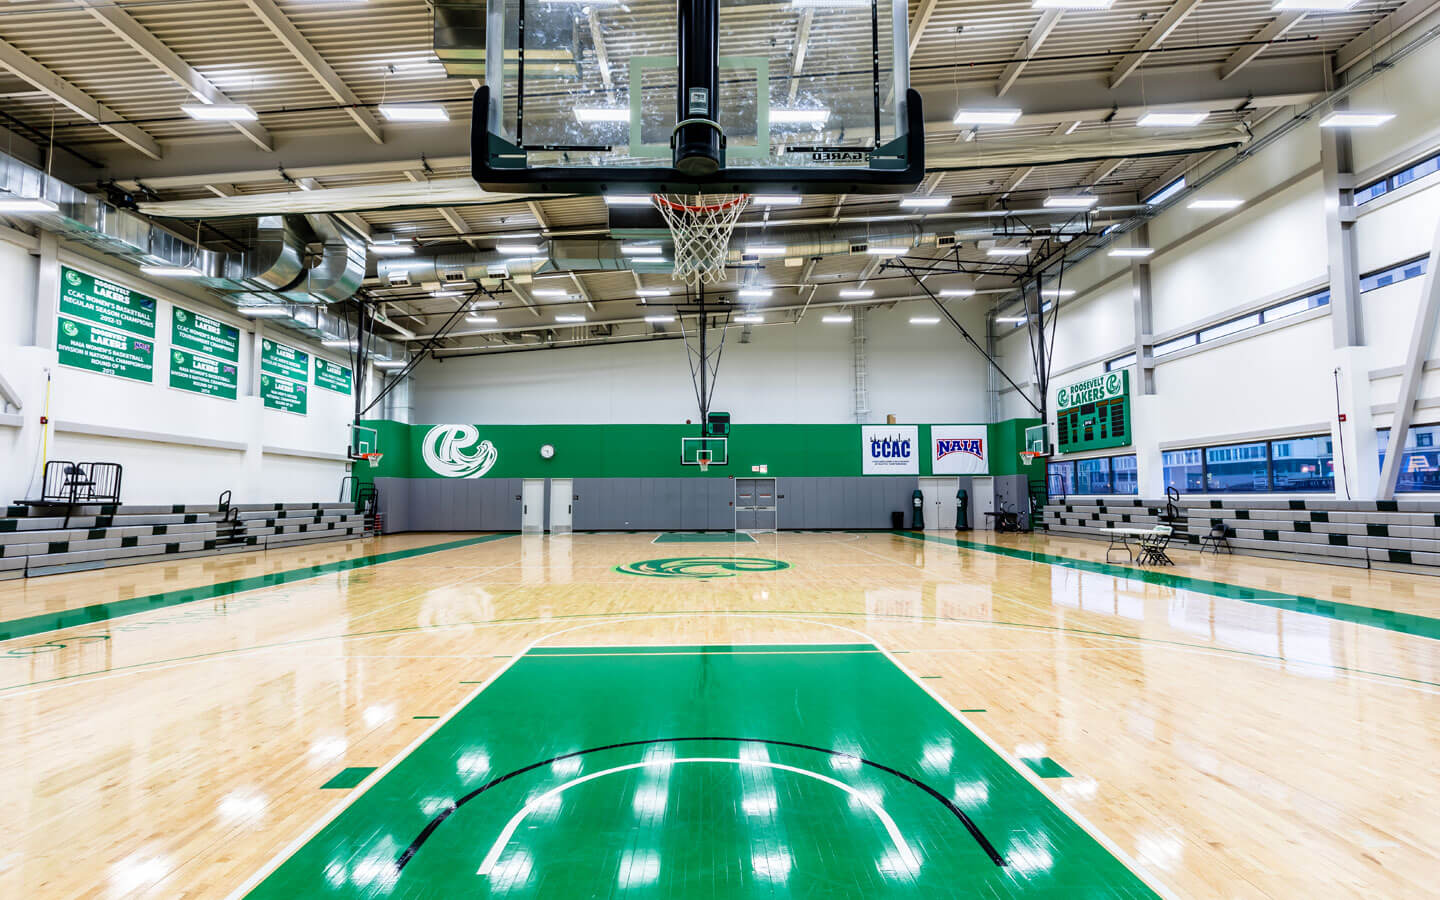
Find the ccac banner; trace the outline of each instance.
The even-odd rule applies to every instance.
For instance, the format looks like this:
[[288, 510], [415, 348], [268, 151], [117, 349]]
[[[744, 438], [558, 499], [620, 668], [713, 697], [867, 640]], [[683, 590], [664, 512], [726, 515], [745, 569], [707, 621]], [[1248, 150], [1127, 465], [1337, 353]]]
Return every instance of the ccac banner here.
[[988, 462], [986, 442], [988, 426], [982, 425], [935, 425], [931, 427], [931, 472], [937, 475], [959, 474], [964, 475], [979, 475], [988, 474]]
[[910, 425], [882, 425], [878, 426], [862, 426], [862, 475], [919, 475], [918, 426]]

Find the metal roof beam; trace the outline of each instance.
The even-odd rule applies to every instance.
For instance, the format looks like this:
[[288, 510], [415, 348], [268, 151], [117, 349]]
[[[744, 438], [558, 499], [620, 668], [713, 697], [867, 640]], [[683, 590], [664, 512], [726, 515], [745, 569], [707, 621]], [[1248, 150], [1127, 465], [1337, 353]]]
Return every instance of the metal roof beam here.
[[1170, 35], [1199, 4], [1202, 0], [1177, 0], [1167, 13], [1146, 33], [1129, 54], [1123, 57], [1111, 72], [1109, 84], [1113, 87], [1118, 86], [1142, 64], [1149, 52], [1154, 49]]
[[1303, 21], [1306, 16], [1306, 11], [1292, 11], [1283, 13], [1270, 22], [1264, 29], [1254, 35], [1246, 45], [1238, 48], [1220, 68], [1220, 80], [1228, 80], [1262, 53], [1269, 42], [1281, 37]]
[[1036, 54], [1045, 40], [1059, 23], [1064, 11], [1057, 9], [1047, 9], [1042, 14], [1020, 47], [1014, 55], [1013, 60], [1002, 72], [996, 84], [995, 93], [997, 97], [1004, 96], [1019, 77], [1030, 57]]
[[938, 5], [938, 0], [922, 0], [909, 26], [909, 52], [913, 54], [921, 39], [926, 28]]
[[1408, 0], [1341, 48], [1335, 54], [1334, 68], [1337, 73], [1345, 71], [1365, 59], [1375, 50], [1430, 18], [1440, 20], [1440, 3], [1435, 0]]

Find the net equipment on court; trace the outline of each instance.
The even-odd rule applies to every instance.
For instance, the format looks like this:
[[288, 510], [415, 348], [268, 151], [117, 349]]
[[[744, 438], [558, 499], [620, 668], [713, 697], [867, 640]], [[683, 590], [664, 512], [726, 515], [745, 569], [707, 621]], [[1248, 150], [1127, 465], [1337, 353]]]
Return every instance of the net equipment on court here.
[[672, 234], [674, 277], [694, 287], [702, 283], [716, 283], [724, 278], [730, 239], [739, 217], [749, 202], [750, 194], [736, 195], [652, 195], [652, 201], [663, 217]]

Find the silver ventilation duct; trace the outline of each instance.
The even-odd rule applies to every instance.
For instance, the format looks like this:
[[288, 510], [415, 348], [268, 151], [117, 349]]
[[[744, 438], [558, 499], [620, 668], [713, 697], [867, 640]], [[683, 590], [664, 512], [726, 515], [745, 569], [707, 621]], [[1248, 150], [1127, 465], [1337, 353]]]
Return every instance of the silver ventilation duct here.
[[451, 285], [465, 282], [492, 283], [517, 274], [532, 275], [542, 271], [558, 269], [546, 254], [551, 249], [542, 244], [538, 256], [515, 256], [502, 254], [493, 250], [467, 251], [440, 253], [434, 255], [382, 258], [377, 261], [377, 273], [382, 283], [388, 285]]

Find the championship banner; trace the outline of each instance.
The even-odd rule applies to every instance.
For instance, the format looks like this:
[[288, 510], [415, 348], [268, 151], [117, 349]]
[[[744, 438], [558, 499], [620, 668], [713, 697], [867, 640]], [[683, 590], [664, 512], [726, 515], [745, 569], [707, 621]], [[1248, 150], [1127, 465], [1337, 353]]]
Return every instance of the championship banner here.
[[290, 380], [286, 378], [269, 375], [261, 375], [261, 394], [264, 407], [266, 408], [306, 415], [308, 405], [307, 384]]
[[230, 362], [239, 362], [239, 329], [213, 318], [173, 305], [171, 340], [172, 346], [204, 354]]
[[314, 384], [331, 391], [347, 395], [352, 393], [352, 370], [339, 364], [328, 361], [317, 356], [314, 361]]
[[987, 436], [987, 425], [931, 425], [931, 472], [937, 475], [988, 475]]
[[262, 341], [261, 356], [261, 371], [285, 377], [307, 383], [310, 379], [309, 355], [305, 352], [265, 337]]
[[60, 363], [70, 367], [147, 382], [153, 381], [153, 364], [154, 342], [95, 324], [59, 317], [57, 327], [57, 347]]
[[169, 379], [170, 387], [181, 390], [229, 399], [236, 399], [238, 386], [238, 369], [236, 364], [175, 348], [171, 352]]
[[881, 425], [877, 426], [862, 426], [862, 475], [919, 475], [918, 425]]
[[59, 311], [61, 315], [120, 330], [145, 338], [154, 338], [156, 330], [156, 299], [111, 282], [67, 267], [62, 267]]

